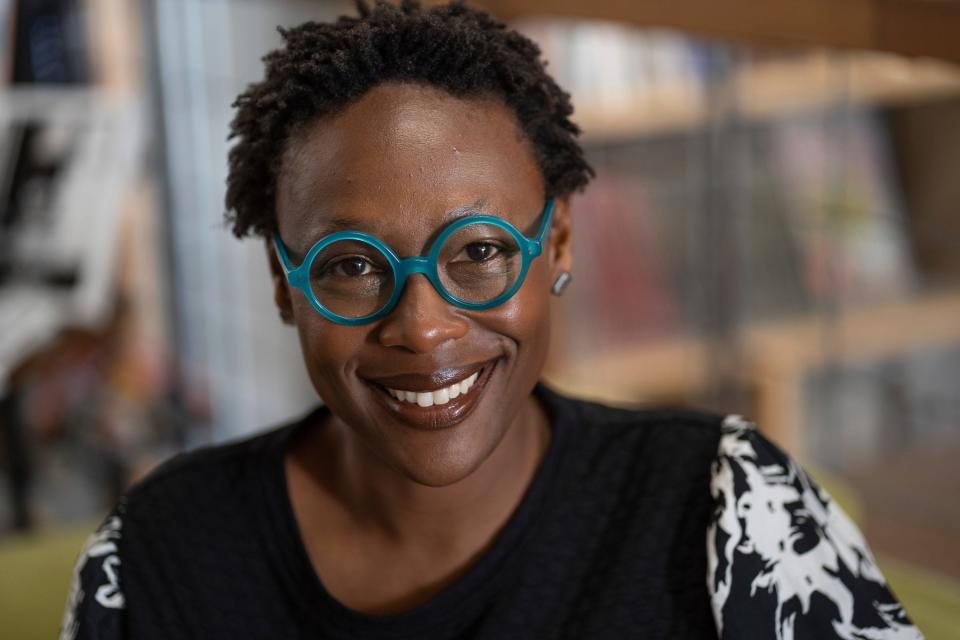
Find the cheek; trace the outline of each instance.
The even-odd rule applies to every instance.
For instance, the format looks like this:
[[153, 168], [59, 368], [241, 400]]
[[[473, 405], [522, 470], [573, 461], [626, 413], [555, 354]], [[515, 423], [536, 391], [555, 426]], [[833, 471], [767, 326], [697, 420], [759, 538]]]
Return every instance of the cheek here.
[[545, 263], [532, 266], [523, 285], [516, 295], [508, 301], [487, 326], [510, 339], [516, 352], [517, 361], [514, 366], [527, 377], [538, 378], [544, 363], [550, 340], [551, 308]]
[[306, 368], [314, 387], [326, 403], [344, 394], [338, 392], [348, 383], [349, 372], [355, 370], [357, 360], [356, 356], [364, 340], [356, 327], [345, 327], [326, 321], [310, 307], [298, 309], [296, 316], [298, 334]]

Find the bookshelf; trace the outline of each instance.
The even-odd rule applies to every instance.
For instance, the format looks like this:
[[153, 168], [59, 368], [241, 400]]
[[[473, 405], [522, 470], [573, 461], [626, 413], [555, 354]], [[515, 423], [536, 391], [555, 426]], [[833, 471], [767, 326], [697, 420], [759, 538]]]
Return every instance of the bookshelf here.
[[[803, 457], [802, 430], [803, 418], [802, 385], [807, 375], [820, 368], [862, 361], [873, 361], [912, 352], [960, 344], [960, 293], [949, 291], [923, 295], [907, 300], [895, 300], [841, 309], [832, 314], [809, 315], [747, 326], [738, 338], [742, 357], [741, 381], [753, 389], [756, 400], [754, 417], [767, 435], [793, 454]], [[615, 404], [672, 402], [697, 396], [707, 385], [710, 371], [710, 345], [704, 338], [691, 336], [675, 336], [667, 339], [638, 344], [592, 358], [570, 362], [558, 357], [549, 363], [546, 379], [560, 391]]]
[[708, 37], [760, 45], [814, 46], [885, 51], [914, 56], [925, 56], [960, 62], [960, 3], [944, 0], [770, 0], [765, 3], [746, 0], [597, 0], [587, 3], [577, 0], [482, 0], [482, 4], [502, 19], [510, 20], [532, 16], [546, 16], [615, 20], [646, 27], [663, 27]]
[[[754, 121], [828, 109], [843, 104], [851, 108], [904, 105], [960, 96], [960, 67], [935, 60], [916, 60], [893, 55], [863, 52], [841, 55], [824, 50], [817, 50], [806, 56], [751, 63], [736, 71], [732, 82], [738, 97], [738, 115]], [[575, 120], [583, 131], [585, 142], [601, 144], [626, 138], [684, 131], [705, 126], [709, 119], [708, 106], [697, 91], [686, 82], [671, 86], [662, 86], [651, 92], [645, 88], [611, 102], [575, 100]]]
[[[678, 279], [656, 274], [654, 288], [636, 292], [641, 308], [664, 289], [680, 287], [671, 305], [688, 307], [687, 289], [719, 268], [744, 269], [744, 255], [771, 241], [770, 233], [782, 233], [793, 253], [795, 274], [806, 287], [824, 241], [840, 254], [863, 252], [864, 244], [845, 243], [846, 223], [865, 214], [874, 221], [861, 230], [888, 254], [891, 279], [874, 270], [873, 284], [900, 282], [881, 295], [861, 295], [856, 283], [825, 295], [814, 293], [793, 310], [765, 317], [739, 308], [735, 290], [718, 332], [690, 326], [689, 320], [718, 301], [708, 297], [691, 308], [678, 310], [657, 333], [639, 327], [643, 313], [628, 317], [646, 337], [630, 338], [622, 320], [605, 318], [584, 331], [576, 326], [590, 316], [579, 309], [605, 309], [605, 296], [581, 297], [557, 310], [561, 321], [545, 378], [561, 391], [619, 404], [701, 402], [715, 387], [732, 382], [747, 393], [744, 407], [770, 438], [801, 459], [807, 457], [805, 431], [811, 419], [810, 381], [825, 372], [960, 347], [960, 290], [953, 283], [939, 288], [915, 269], [908, 245], [915, 219], [900, 201], [893, 150], [887, 140], [885, 114], [927, 106], [958, 104], [960, 85], [960, 38], [960, 3], [856, 0], [838, 2], [778, 0], [768, 3], [681, 1], [677, 2], [600, 0], [596, 3], [488, 0], [484, 5], [537, 39], [561, 85], [570, 90], [588, 153], [599, 162], [610, 193], [586, 199], [582, 214], [603, 211], [623, 235], [690, 256], [731, 239], [703, 226], [710, 217], [725, 219], [737, 237], [733, 253], [682, 265]], [[782, 230], [744, 231], [761, 219], [749, 209], [781, 217]], [[588, 264], [578, 283], [600, 288], [611, 272]], [[754, 200], [758, 186], [796, 203], [771, 212], [769, 200]], [[599, 33], [582, 35], [569, 18], [595, 19]], [[663, 28], [760, 48], [733, 48], [714, 41], [692, 40]], [[745, 267], [764, 270], [770, 261], [788, 264], [776, 251]], [[720, 286], [750, 287], [754, 281], [740, 272]], [[783, 153], [798, 143], [809, 157], [795, 164]], [[812, 122], [823, 130], [811, 148], [803, 132]], [[782, 124], [793, 131], [784, 138], [766, 136]], [[728, 202], [704, 212], [704, 197]], [[686, 219], [673, 231], [662, 219], [671, 216]], [[783, 171], [778, 184], [761, 184], [776, 170]], [[608, 340], [596, 338], [609, 329], [620, 332]], [[658, 196], [657, 191], [684, 193], [680, 198]], [[771, 146], [777, 150], [769, 157], [756, 149]], [[637, 251], [637, 262], [658, 261]], [[613, 39], [627, 52], [614, 51]], [[943, 179], [934, 188], [945, 194]], [[624, 34], [631, 25], [644, 30]], [[835, 268], [845, 269], [843, 254]], [[633, 152], [646, 144], [652, 151]]]

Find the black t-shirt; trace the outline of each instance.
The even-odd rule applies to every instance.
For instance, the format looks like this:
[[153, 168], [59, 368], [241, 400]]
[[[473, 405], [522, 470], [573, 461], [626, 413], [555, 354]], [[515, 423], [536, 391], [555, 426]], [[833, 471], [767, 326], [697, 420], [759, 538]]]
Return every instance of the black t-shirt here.
[[[453, 584], [423, 606], [397, 616], [370, 616], [346, 608], [328, 593], [314, 571], [300, 536], [286, 488], [283, 459], [292, 434], [324, 417], [322, 407], [298, 421], [241, 442], [198, 450], [176, 457], [132, 489], [86, 545], [79, 562], [62, 630], [64, 639], [285, 638], [497, 639], [512, 638], [717, 638], [719, 625], [725, 637], [763, 637], [784, 625], [776, 599], [758, 598], [759, 608], [750, 611], [751, 585], [763, 572], [752, 556], [739, 551], [751, 530], [736, 508], [750, 495], [759, 498], [765, 487], [744, 480], [752, 470], [768, 467], [755, 451], [774, 454], [785, 468], [793, 463], [743, 421], [694, 411], [629, 411], [569, 399], [537, 386], [553, 428], [549, 447], [520, 505], [485, 554]], [[852, 599], [849, 617], [828, 607], [817, 618], [882, 628], [871, 606]], [[829, 538], [837, 516], [823, 493], [824, 519], [810, 535]], [[869, 583], [872, 600], [898, 607], [880, 578]], [[900, 608], [886, 624], [890, 631], [914, 630]], [[874, 579], [859, 566], [853, 577], [860, 581]], [[739, 529], [737, 551], [730, 550], [732, 529]], [[820, 491], [798, 483], [797, 490]], [[861, 589], [848, 580], [851, 594]]]

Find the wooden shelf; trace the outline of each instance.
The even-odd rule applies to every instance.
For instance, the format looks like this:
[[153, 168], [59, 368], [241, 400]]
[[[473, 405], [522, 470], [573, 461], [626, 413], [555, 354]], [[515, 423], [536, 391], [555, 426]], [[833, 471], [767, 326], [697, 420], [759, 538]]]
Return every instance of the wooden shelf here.
[[[841, 106], [888, 106], [926, 101], [960, 95], [960, 67], [932, 60], [916, 60], [885, 54], [839, 54], [820, 51], [803, 57], [748, 64], [733, 80], [739, 115], [750, 120], [762, 120]], [[585, 141], [595, 143], [696, 128], [706, 124], [709, 116], [706, 103], [696, 87], [680, 85], [653, 92], [643, 91], [634, 96], [626, 95], [616, 103], [596, 104], [575, 99], [574, 120], [583, 128]]]
[[767, 0], [763, 2], [752, 0], [592, 0], [481, 0], [481, 4], [503, 20], [534, 16], [558, 16], [617, 20], [645, 27], [666, 27], [706, 36], [757, 44], [817, 46], [885, 51], [916, 56], [925, 56], [960, 62], [960, 2], [948, 0]]
[[[834, 319], [816, 316], [760, 324], [747, 328], [742, 337], [742, 346], [751, 371], [759, 375], [792, 375], [830, 362], [841, 363], [883, 358], [900, 353], [947, 344], [960, 344], [960, 292], [923, 296], [915, 300], [856, 307], [841, 311]], [[560, 389], [611, 402], [632, 402], [686, 395], [689, 391], [701, 388], [706, 381], [708, 346], [699, 338], [679, 336], [620, 350], [568, 367], [561, 359], [550, 364], [548, 379]]]
[[[747, 328], [740, 338], [744, 379], [758, 390], [758, 404], [755, 418], [768, 435], [795, 455], [801, 455], [802, 385], [805, 375], [826, 365], [867, 362], [906, 353], [960, 344], [960, 291], [922, 296], [916, 299], [847, 308], [831, 318], [815, 316], [761, 324]], [[564, 361], [562, 357], [551, 361], [544, 378], [559, 391], [608, 403], [625, 404], [691, 397], [706, 387], [710, 371], [709, 346], [703, 339], [689, 337], [678, 337], [625, 349], [588, 360]]]
[[74, 121], [88, 117], [91, 110], [120, 105], [131, 100], [131, 95], [106, 90], [99, 87], [86, 85], [61, 86], [23, 85], [3, 89], [0, 93], [0, 120], [5, 122], [43, 119], [49, 121]]

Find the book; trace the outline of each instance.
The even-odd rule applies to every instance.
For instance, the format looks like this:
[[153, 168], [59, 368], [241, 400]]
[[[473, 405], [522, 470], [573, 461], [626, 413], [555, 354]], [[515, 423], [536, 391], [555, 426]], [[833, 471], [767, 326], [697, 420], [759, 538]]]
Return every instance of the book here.
[[86, 83], [89, 79], [86, 38], [83, 17], [83, 5], [76, 0], [17, 0], [15, 26], [13, 30], [12, 82], [16, 84], [69, 84]]
[[917, 274], [909, 249], [901, 195], [893, 168], [888, 136], [877, 115], [869, 111], [837, 113], [829, 117], [806, 116], [779, 121], [773, 132], [774, 157], [787, 207], [787, 219], [802, 256], [804, 280], [815, 300], [823, 302], [854, 302], [906, 295], [916, 288]]

